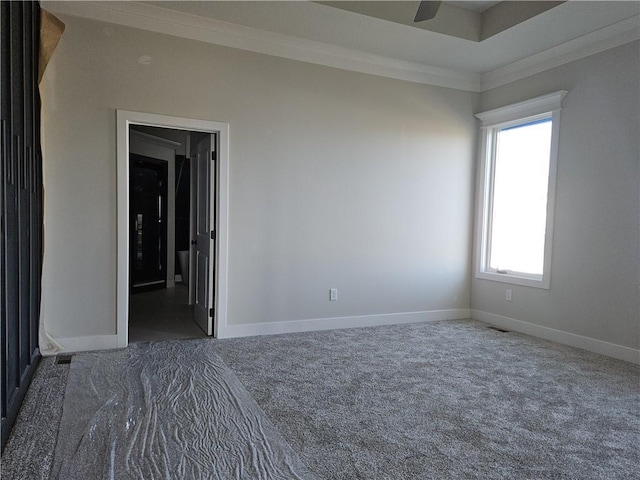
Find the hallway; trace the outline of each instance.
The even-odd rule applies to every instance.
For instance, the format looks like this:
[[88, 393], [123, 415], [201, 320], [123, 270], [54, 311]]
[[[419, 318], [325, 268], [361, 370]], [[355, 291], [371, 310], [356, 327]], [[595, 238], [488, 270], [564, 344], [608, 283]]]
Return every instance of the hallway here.
[[134, 343], [146, 341], [156, 341], [191, 338], [202, 338], [208, 336], [196, 324], [193, 320], [193, 306], [188, 304], [188, 287], [177, 283], [176, 287], [135, 294], [130, 296], [129, 337], [129, 343]]

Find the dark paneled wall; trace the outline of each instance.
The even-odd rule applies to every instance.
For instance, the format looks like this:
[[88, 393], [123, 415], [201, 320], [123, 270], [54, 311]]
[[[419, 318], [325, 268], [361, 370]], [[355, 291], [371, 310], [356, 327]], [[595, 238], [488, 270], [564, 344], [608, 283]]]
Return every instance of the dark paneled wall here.
[[3, 449], [38, 360], [38, 329], [40, 309], [40, 285], [42, 261], [42, 163], [40, 145], [40, 99], [37, 85], [40, 11], [38, 2], [1, 0], [1, 13], [0, 44], [1, 55], [0, 70], [1, 100], [0, 109], [1, 125], [0, 206], [1, 222], [0, 264], [1, 268], [0, 288], [1, 296], [0, 312], [2, 340], [0, 350], [2, 366], [1, 373], [0, 399], [2, 420], [1, 433]]

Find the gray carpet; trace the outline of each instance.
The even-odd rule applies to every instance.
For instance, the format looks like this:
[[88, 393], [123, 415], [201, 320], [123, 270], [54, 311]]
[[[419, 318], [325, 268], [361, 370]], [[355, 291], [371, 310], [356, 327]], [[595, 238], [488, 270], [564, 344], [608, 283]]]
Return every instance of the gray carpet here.
[[233, 374], [214, 352], [214, 342], [206, 340], [136, 343], [125, 350], [75, 355], [71, 366], [65, 396], [64, 407], [51, 477], [68, 480], [105, 479], [220, 479], [291, 479], [314, 478], [279, 434]]
[[226, 340], [218, 341], [215, 348], [312, 472], [326, 479], [500, 479], [636, 479], [640, 470], [640, 415], [638, 366], [517, 334], [497, 332], [476, 321], [441, 322]]
[[45, 357], [40, 361], [29, 388], [2, 456], [0, 471], [2, 479], [21, 480], [44, 480], [49, 478], [62, 410], [65, 387], [69, 370], [69, 364], [55, 364], [55, 357]]
[[[284, 438], [310, 470], [325, 479], [428, 479], [508, 478], [513, 479], [635, 479], [640, 468], [640, 367], [634, 365], [514, 333], [498, 333], [473, 320], [212, 341], [216, 352], [234, 372]], [[48, 358], [41, 362], [2, 458], [2, 479], [48, 479], [68, 368]]]

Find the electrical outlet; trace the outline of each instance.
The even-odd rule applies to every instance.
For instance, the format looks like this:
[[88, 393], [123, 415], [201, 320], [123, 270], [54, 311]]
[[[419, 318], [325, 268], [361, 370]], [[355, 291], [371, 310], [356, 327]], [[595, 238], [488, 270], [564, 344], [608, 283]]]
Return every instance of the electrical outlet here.
[[510, 289], [506, 289], [506, 291], [505, 300], [510, 302], [511, 300], [512, 302], [512, 290]]
[[337, 301], [338, 297], [338, 289], [336, 288], [331, 288], [330, 291], [330, 301]]

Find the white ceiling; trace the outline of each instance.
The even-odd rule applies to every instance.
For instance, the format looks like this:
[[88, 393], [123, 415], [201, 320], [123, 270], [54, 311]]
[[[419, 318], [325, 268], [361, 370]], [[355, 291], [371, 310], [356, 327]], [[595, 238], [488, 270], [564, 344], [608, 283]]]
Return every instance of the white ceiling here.
[[325, 43], [363, 52], [426, 65], [469, 72], [484, 73], [530, 56], [640, 13], [640, 2], [590, 1], [571, 1], [564, 3], [482, 42], [475, 42], [412, 27], [308, 1], [247, 1], [197, 2], [163, 1], [159, 2], [147, 2], [161, 7], [303, 39]]
[[[43, 0], [43, 7], [56, 14], [78, 16], [297, 60], [411, 81], [473, 91], [483, 91], [640, 38], [640, 1], [591, 1], [571, 0], [554, 7], [482, 41], [474, 41], [402, 24], [311, 1], [71, 1], [60, 2]], [[454, 7], [448, 7], [473, 16], [479, 14]], [[412, 2], [410, 15], [419, 2]], [[494, 2], [480, 2], [483, 8]]]
[[500, 0], [496, 1], [475, 1], [467, 0], [465, 1], [446, 1], [446, 3], [463, 8], [465, 8], [479, 13], [483, 12], [488, 9], [497, 4], [500, 3]]

